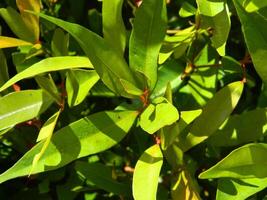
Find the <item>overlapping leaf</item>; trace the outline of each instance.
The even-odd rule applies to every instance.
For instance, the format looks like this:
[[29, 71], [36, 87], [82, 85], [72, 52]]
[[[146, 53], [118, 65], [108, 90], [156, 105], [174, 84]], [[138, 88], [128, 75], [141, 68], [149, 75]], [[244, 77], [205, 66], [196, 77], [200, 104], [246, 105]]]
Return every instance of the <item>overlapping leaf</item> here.
[[[63, 128], [56, 132], [43, 155], [32, 171], [33, 174], [56, 169], [65, 165], [76, 159], [103, 151], [117, 144], [127, 134], [134, 122], [138, 114], [136, 111], [107, 111], [105, 112], [100, 112], [79, 120]], [[0, 183], [18, 177], [28, 175], [31, 169], [33, 160], [36, 154], [39, 153], [43, 146], [43, 142], [40, 142], [30, 150], [12, 167], [2, 174], [0, 176]]]

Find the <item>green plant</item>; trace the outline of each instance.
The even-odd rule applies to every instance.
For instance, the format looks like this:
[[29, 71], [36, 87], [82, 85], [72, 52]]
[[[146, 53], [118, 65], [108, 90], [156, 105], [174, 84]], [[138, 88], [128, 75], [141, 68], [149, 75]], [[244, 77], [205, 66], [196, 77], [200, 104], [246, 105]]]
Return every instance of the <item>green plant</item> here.
[[[7, 195], [4, 191], [10, 184], [20, 188], [24, 198], [93, 199], [134, 199], [138, 200], [169, 199], [216, 199], [240, 199], [244, 199], [254, 195], [255, 199], [263, 199], [265, 194], [267, 172], [265, 167], [267, 150], [266, 137], [266, 96], [265, 81], [267, 81], [266, 61], [267, 47], [265, 30], [267, 26], [267, 5], [264, 1], [250, 0], [222, 0], [170, 1], [167, 6], [165, 0], [145, 0], [141, 1], [105, 0], [101, 3], [102, 9], [102, 18], [98, 9], [91, 9], [88, 13], [90, 23], [78, 24], [83, 19], [85, 0], [76, 4], [72, 1], [61, 2], [45, 0], [19, 0], [15, 2], [5, 0], [0, 6], [4, 36], [0, 36], [0, 66], [0, 125], [2, 151], [0, 163], [12, 158], [11, 165], [20, 155], [24, 154], [12, 167], [5, 166], [0, 176], [3, 198]], [[69, 10], [69, 18], [62, 20], [66, 4], [73, 6]], [[33, 186], [22, 185], [24, 179], [33, 181]], [[133, 19], [122, 14], [122, 10], [133, 13]]]

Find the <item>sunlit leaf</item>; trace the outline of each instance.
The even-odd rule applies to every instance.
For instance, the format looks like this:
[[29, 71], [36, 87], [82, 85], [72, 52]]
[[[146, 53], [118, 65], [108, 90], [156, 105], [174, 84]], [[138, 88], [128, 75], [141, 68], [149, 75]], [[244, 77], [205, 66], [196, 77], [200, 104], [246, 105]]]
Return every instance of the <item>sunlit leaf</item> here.
[[145, 151], [139, 159], [135, 167], [133, 178], [133, 195], [135, 200], [155, 200], [156, 198], [158, 183], [160, 172], [163, 162], [163, 156], [161, 151], [159, 145], [154, 145]]
[[114, 0], [112, 1], [108, 0], [104, 0], [103, 3], [102, 9], [103, 21], [103, 30], [104, 38], [119, 54], [123, 55], [124, 53], [125, 48], [126, 44], [126, 31], [123, 20], [122, 15], [122, 10], [123, 0]]
[[[230, 115], [237, 104], [241, 96], [243, 89], [243, 84], [240, 80], [239, 82], [234, 82], [228, 85], [222, 89], [217, 93], [215, 95], [207, 104], [203, 109], [203, 110], [199, 117], [193, 123], [189, 133], [186, 138], [185, 146], [181, 148], [185, 151], [198, 144], [204, 141], [218, 129], [221, 125]], [[209, 124], [207, 127], [207, 123]]]
[[144, 88], [147, 87], [153, 89], [156, 83], [157, 79], [157, 64], [158, 56], [162, 42], [164, 38], [166, 29], [166, 9], [165, 0], [156, 0], [158, 1], [150, 0], [144, 0], [141, 5], [137, 10], [133, 25], [133, 29], [131, 34], [129, 48], [129, 57], [130, 67], [135, 71], [144, 75], [140, 80]]
[[150, 134], [152, 134], [159, 130], [159, 129], [164, 127], [164, 126], [173, 124], [175, 122], [179, 119], [179, 114], [176, 108], [164, 98], [162, 97], [158, 97], [150, 104], [148, 106], [143, 112], [140, 117], [140, 124], [141, 128]]
[[267, 162], [265, 157], [267, 150], [267, 145], [263, 143], [256, 144], [251, 144], [245, 145], [233, 151], [227, 156], [215, 165], [209, 169], [203, 172], [198, 176], [202, 179], [213, 178], [219, 178], [223, 177], [240, 178], [238, 179], [247, 178], [265, 178], [267, 175], [267, 168], [265, 167]]
[[32, 44], [32, 43], [15, 38], [0, 36], [0, 48], [8, 48], [12, 47], [25, 46], [31, 46]]
[[19, 81], [26, 78], [30, 78], [40, 74], [49, 72], [62, 70], [76, 68], [90, 68], [92, 69], [93, 67], [89, 60], [85, 57], [73, 56], [65, 56], [63, 57], [53, 57], [44, 59], [41, 61], [35, 64], [18, 74], [13, 77], [0, 88], [0, 91], [2, 91]]
[[213, 44], [213, 45], [217, 50], [220, 55], [223, 56], [225, 55], [225, 47], [229, 32], [230, 32], [231, 23], [230, 19], [230, 15], [229, 11], [228, 6], [225, 0], [211, 1], [213, 0], [197, 0], [197, 1], [199, 12], [201, 16], [201, 27], [204, 28], [211, 28], [212, 30], [212, 35], [211, 40]]
[[[138, 114], [138, 111], [107, 111], [105, 112], [100, 112], [81, 119], [61, 129], [54, 134], [44, 154], [31, 172], [34, 174], [46, 171], [57, 169], [79, 158], [101, 152], [113, 146], [123, 139], [132, 126]], [[28, 175], [31, 169], [33, 160], [36, 154], [39, 153], [43, 146], [44, 142], [41, 141], [24, 155], [15, 165], [2, 174], [0, 176], [0, 183], [17, 177]]]
[[22, 122], [32, 119], [36, 117], [44, 111], [50, 105], [51, 101], [51, 99], [41, 90], [26, 90], [24, 91], [10, 93], [7, 95], [0, 98], [0, 130], [2, 130], [10, 127]]
[[30, 175], [41, 158], [44, 154], [46, 150], [47, 149], [52, 137], [52, 135], [54, 131], [57, 121], [61, 111], [59, 111], [56, 113], [48, 119], [42, 127], [38, 135], [38, 137], [36, 141], [37, 142], [44, 140], [43, 145], [40, 151], [34, 157], [32, 163], [32, 167], [29, 174]]
[[75, 106], [79, 104], [85, 99], [88, 94], [89, 91], [99, 79], [98, 75], [95, 71], [91, 70], [71, 70], [67, 72], [66, 87], [68, 98], [68, 104], [70, 107]]

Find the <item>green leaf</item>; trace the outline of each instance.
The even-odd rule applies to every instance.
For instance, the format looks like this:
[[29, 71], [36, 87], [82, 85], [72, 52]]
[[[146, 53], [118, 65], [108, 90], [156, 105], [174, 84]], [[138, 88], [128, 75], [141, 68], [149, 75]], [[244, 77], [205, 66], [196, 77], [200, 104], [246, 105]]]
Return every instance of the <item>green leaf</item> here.
[[182, 5], [181, 9], [179, 11], [179, 15], [182, 17], [188, 17], [192, 16], [196, 14], [196, 8], [189, 3], [188, 2], [184, 2]]
[[107, 0], [103, 0], [102, 12], [103, 18], [103, 30], [104, 38], [114, 50], [116, 50], [119, 54], [123, 56], [126, 44], [126, 31], [123, 20], [122, 16], [122, 12], [123, 0], [112, 0], [114, 1]]
[[152, 103], [148, 105], [146, 109], [143, 112], [140, 117], [140, 124], [141, 128], [150, 134], [154, 133], [165, 126], [170, 125], [177, 121], [179, 118], [179, 114], [176, 108], [163, 97], [159, 97], [155, 99], [154, 99]]
[[25, 24], [31, 32], [33, 36], [32, 40], [36, 43], [39, 41], [39, 36], [40, 32], [39, 25], [39, 17], [37, 16], [35, 16], [24, 11], [26, 10], [30, 10], [36, 13], [39, 13], [41, 8], [41, 4], [40, 0], [16, 0], [17, 7], [18, 7], [20, 11], [21, 17]]
[[263, 15], [264, 14], [259, 12], [247, 13], [241, 5], [239, 0], [233, 0], [238, 15], [242, 25], [242, 29], [247, 47], [252, 58], [253, 63], [256, 70], [259, 75], [263, 81], [263, 82], [267, 82], [267, 71], [266, 67], [267, 63], [266, 59], [261, 59], [267, 56], [267, 35], [266, 31], [267, 23]]
[[22, 19], [20, 15], [17, 11], [10, 7], [6, 7], [8, 8], [0, 8], [0, 14], [5, 21], [16, 36], [17, 36], [21, 39], [32, 43], [36, 42], [34, 41], [35, 39], [33, 33], [29, 30], [25, 23]]
[[52, 75], [48, 75], [48, 77], [44, 76], [36, 76], [35, 79], [39, 86], [41, 88], [49, 95], [59, 104], [61, 103], [61, 97], [55, 84], [51, 76]]
[[[234, 82], [226, 86], [217, 93], [215, 95], [207, 104], [203, 109], [202, 113], [200, 115], [193, 123], [189, 133], [186, 137], [185, 146], [181, 148], [185, 151], [198, 144], [202, 142], [212, 135], [230, 115], [237, 104], [241, 96], [243, 89], [244, 83], [240, 81]], [[207, 127], [207, 123], [209, 124]]]
[[144, 0], [139, 8], [137, 9], [136, 14], [134, 21], [133, 28], [130, 38], [129, 49], [129, 57], [130, 67], [135, 71], [143, 75], [141, 82], [143, 86], [143, 88], [147, 87], [153, 89], [156, 83], [157, 79], [157, 65], [158, 55], [165, 35], [166, 29], [166, 9], [165, 0]]
[[32, 167], [29, 174], [30, 175], [41, 158], [44, 154], [46, 150], [47, 149], [52, 137], [52, 135], [54, 131], [58, 118], [61, 112], [61, 110], [59, 110], [59, 111], [49, 118], [42, 127], [38, 135], [36, 142], [38, 142], [42, 140], [44, 140], [43, 145], [40, 151], [35, 155], [32, 163]]
[[8, 68], [5, 55], [1, 49], [0, 52], [0, 85], [2, 85], [9, 79]]
[[29, 120], [38, 116], [50, 105], [51, 101], [51, 100], [47, 95], [46, 96], [42, 90], [26, 90], [24, 91], [23, 91], [11, 93], [7, 95], [0, 98], [0, 130], [2, 130], [10, 127], [22, 122]]
[[32, 46], [33, 44], [26, 41], [15, 38], [10, 37], [0, 36], [0, 48], [8, 48], [12, 47], [25, 46]]
[[163, 162], [163, 156], [161, 151], [159, 145], [156, 144], [145, 151], [139, 159], [135, 167], [133, 178], [133, 195], [135, 200], [155, 200], [156, 198], [158, 183], [160, 172]]
[[66, 87], [68, 98], [68, 105], [71, 107], [75, 106], [81, 103], [86, 97], [91, 88], [92, 88], [99, 79], [98, 75], [95, 71], [91, 70], [71, 70], [67, 72]]
[[[36, 165], [32, 172], [34, 174], [46, 171], [57, 169], [71, 162], [76, 159], [101, 152], [115, 145], [123, 139], [132, 126], [138, 114], [138, 111], [123, 111], [119, 112], [113, 111], [109, 111], [105, 112], [100, 112], [74, 122], [56, 132], [53, 136], [44, 154]], [[28, 175], [30, 171], [34, 157], [41, 149], [43, 145], [42, 141], [30, 150], [12, 167], [2, 174], [0, 176], [0, 183], [18, 177]]]
[[201, 199], [199, 194], [196, 188], [188, 171], [184, 170], [183, 170], [176, 176], [178, 177], [172, 177], [173, 181], [171, 191], [172, 199], [179, 200], [199, 200]]
[[226, 43], [230, 30], [231, 25], [229, 9], [225, 0], [219, 0], [215, 1], [209, 0], [197, 0], [198, 7], [201, 18], [201, 23], [200, 25], [203, 29], [212, 28], [212, 34], [213, 32], [211, 39], [213, 45], [217, 50], [220, 55], [223, 56], [225, 55], [225, 47]]
[[182, 81], [181, 79], [181, 75], [183, 71], [183, 67], [182, 64], [177, 62], [173, 60], [169, 60], [171, 61], [166, 62], [159, 68], [158, 75], [158, 80], [156, 85], [151, 95], [151, 99], [153, 99], [160, 96], [163, 96], [166, 90], [166, 87], [169, 82], [173, 91], [177, 90], [177, 88], [181, 85]]
[[69, 38], [69, 34], [65, 34], [62, 29], [58, 28], [54, 31], [53, 37], [51, 43], [51, 48], [53, 56], [68, 56]]
[[249, 12], [255, 12], [262, 8], [263, 8], [267, 6], [267, 2], [262, 0], [243, 0], [243, 5], [246, 11]]
[[133, 85], [137, 85], [132, 73], [123, 57], [118, 54], [106, 43], [104, 39], [87, 29], [77, 24], [70, 23], [59, 19], [42, 14], [40, 14], [40, 18], [41, 17], [55, 24], [65, 30], [73, 36], [77, 41], [91, 61], [95, 69], [99, 75], [101, 79], [106, 85], [110, 89], [114, 92], [123, 96], [132, 98], [135, 95], [128, 94], [123, 86], [119, 80], [123, 79], [129, 82]]
[[239, 115], [234, 115], [229, 117], [223, 124], [208, 140], [209, 143], [215, 146], [233, 146], [255, 141], [261, 138], [265, 133], [267, 129], [267, 119], [266, 121], [267, 114], [267, 110], [265, 109], [256, 109], [241, 114]]
[[217, 178], [226, 177], [242, 179], [243, 178], [265, 178], [267, 175], [267, 170], [266, 166], [267, 162], [265, 157], [267, 152], [267, 144], [260, 143], [256, 144], [251, 144], [245, 145], [233, 151], [227, 156], [215, 165], [207, 170], [203, 172], [199, 175], [199, 178], [204, 179], [213, 178]]
[[13, 77], [0, 88], [0, 91], [2, 91], [19, 81], [26, 78], [30, 78], [35, 76], [41, 74], [49, 72], [62, 70], [76, 68], [93, 68], [92, 64], [90, 62], [87, 57], [71, 56], [66, 56], [62, 57], [55, 57], [47, 58], [35, 64], [18, 74]]
[[216, 200], [243, 200], [264, 189], [267, 187], [267, 178], [258, 178], [238, 179], [230, 179], [222, 178], [224, 179], [219, 179], [219, 181], [216, 194]]
[[75, 168], [78, 174], [85, 178], [86, 180], [91, 182], [92, 183], [97, 187], [109, 192], [119, 195], [121, 195], [130, 196], [131, 190], [130, 185], [118, 182], [112, 176], [112, 168], [104, 165], [100, 163], [93, 163], [79, 162], [79, 161], [75, 163]]

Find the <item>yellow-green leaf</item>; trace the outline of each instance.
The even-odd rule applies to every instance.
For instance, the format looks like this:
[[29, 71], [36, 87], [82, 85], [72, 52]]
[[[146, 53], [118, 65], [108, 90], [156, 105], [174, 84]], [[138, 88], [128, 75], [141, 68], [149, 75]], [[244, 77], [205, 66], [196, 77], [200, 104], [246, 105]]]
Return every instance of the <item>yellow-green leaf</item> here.
[[158, 183], [160, 172], [163, 162], [163, 156], [160, 147], [156, 144], [145, 151], [139, 159], [135, 167], [133, 178], [133, 195], [135, 200], [156, 200], [156, 198]]

